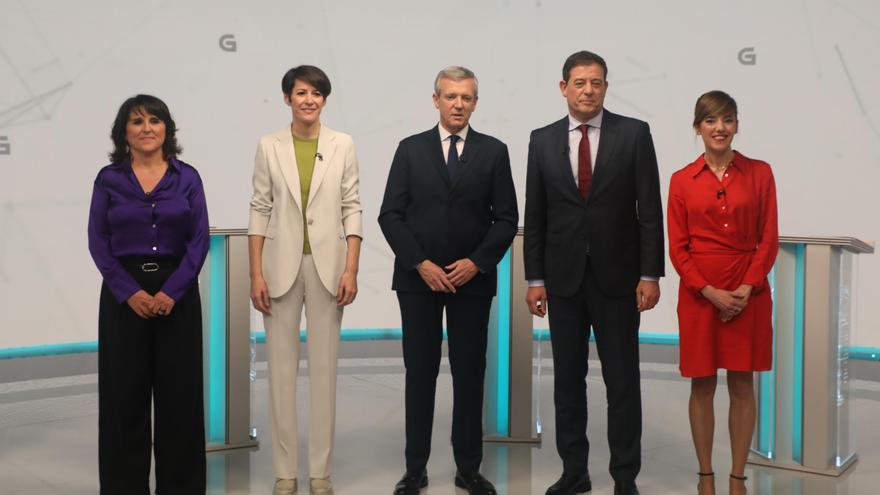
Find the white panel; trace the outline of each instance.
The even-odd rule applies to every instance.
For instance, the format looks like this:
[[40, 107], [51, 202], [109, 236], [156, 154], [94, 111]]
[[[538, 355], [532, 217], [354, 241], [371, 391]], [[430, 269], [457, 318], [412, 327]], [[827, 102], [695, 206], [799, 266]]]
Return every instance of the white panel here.
[[[875, 52], [880, 43], [880, 4], [867, 0], [832, 2], [816, 0], [708, 2], [469, 1], [428, 2], [394, 1], [237, 2], [125, 0], [77, 2], [0, 0], [0, 137], [0, 154], [8, 144], [11, 153], [0, 158], [0, 348], [95, 340], [99, 278], [86, 249], [85, 227], [92, 180], [109, 152], [109, 130], [118, 105], [135, 92], [151, 92], [167, 101], [179, 125], [184, 159], [199, 169], [206, 185], [212, 226], [245, 227], [256, 138], [289, 123], [289, 110], [281, 103], [280, 78], [289, 67], [306, 62], [323, 67], [334, 85], [323, 119], [328, 126], [354, 135], [361, 166], [361, 191], [366, 217], [359, 300], [346, 311], [344, 327], [399, 327], [395, 298], [390, 291], [392, 256], [375, 222], [390, 161], [399, 139], [432, 126], [438, 117], [430, 99], [434, 74], [445, 65], [460, 64], [472, 68], [480, 79], [480, 100], [472, 124], [508, 143], [519, 197], [523, 198], [528, 131], [564, 116], [565, 106], [558, 90], [562, 61], [575, 50], [590, 49], [604, 55], [610, 67], [608, 109], [649, 121], [659, 155], [664, 195], [670, 175], [701, 152], [690, 126], [694, 101], [704, 90], [727, 89], [740, 103], [741, 131], [735, 146], [748, 156], [765, 159], [773, 165], [779, 187], [782, 233], [804, 235], [850, 235], [868, 240], [880, 239], [873, 198], [880, 178], [880, 68]], [[643, 331], [676, 333], [675, 301], [678, 279], [668, 264], [660, 306], [643, 317]], [[880, 306], [861, 303], [853, 345], [880, 346]], [[880, 262], [872, 255], [861, 261], [861, 299], [869, 302], [880, 297]], [[756, 65], [743, 65], [737, 58], [742, 48], [754, 48]], [[237, 52], [222, 51], [219, 41], [223, 34], [234, 34]]]

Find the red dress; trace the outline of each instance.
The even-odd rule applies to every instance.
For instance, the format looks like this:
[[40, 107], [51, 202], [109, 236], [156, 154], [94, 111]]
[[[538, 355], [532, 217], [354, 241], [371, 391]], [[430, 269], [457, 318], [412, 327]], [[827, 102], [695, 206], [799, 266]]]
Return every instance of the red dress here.
[[[777, 205], [774, 179], [769, 164], [734, 153], [734, 158], [721, 181], [711, 172], [702, 155], [694, 162], [672, 175], [668, 200], [668, 229], [670, 258], [680, 277], [678, 312], [680, 337], [680, 372], [687, 377], [714, 376], [719, 368], [737, 371], [761, 371], [770, 369], [772, 361], [772, 301], [767, 279], [778, 252]], [[746, 308], [726, 324], [720, 320], [719, 311], [698, 292], [707, 285], [733, 291], [744, 283], [754, 287]]]

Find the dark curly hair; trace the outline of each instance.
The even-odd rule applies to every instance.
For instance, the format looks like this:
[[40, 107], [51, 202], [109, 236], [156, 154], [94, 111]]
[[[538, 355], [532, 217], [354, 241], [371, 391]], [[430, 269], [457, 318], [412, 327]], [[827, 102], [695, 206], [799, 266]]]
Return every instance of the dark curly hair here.
[[164, 159], [168, 160], [180, 154], [183, 150], [176, 140], [176, 125], [166, 104], [160, 99], [154, 96], [141, 94], [129, 98], [121, 105], [114, 121], [110, 136], [115, 147], [109, 154], [111, 161], [115, 163], [130, 160], [130, 153], [126, 135], [127, 122], [132, 112], [140, 110], [149, 115], [155, 116], [165, 124], [166, 134], [162, 147]]

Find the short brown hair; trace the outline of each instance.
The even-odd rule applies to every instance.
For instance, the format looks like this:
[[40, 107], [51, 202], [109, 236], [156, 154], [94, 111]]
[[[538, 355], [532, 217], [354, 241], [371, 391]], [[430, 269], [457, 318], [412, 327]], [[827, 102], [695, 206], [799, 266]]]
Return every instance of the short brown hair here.
[[732, 114], [738, 121], [738, 113], [736, 101], [728, 94], [719, 90], [714, 90], [705, 93], [698, 98], [695, 105], [693, 126], [696, 127], [706, 118], [711, 115], [719, 117]]

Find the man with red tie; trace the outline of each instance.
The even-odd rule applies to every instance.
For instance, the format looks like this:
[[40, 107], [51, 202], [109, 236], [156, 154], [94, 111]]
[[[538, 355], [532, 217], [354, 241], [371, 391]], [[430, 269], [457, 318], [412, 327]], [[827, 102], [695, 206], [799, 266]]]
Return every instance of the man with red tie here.
[[586, 380], [590, 327], [594, 332], [608, 399], [608, 436], [611, 454], [610, 471], [615, 483], [615, 495], [639, 494], [635, 482], [641, 463], [641, 409], [638, 334], [640, 312], [654, 308], [660, 296], [658, 279], [665, 273], [662, 211], [657, 161], [648, 123], [611, 113], [602, 107], [608, 86], [606, 62], [597, 54], [581, 50], [566, 59], [559, 87], [568, 104], [568, 116], [532, 132], [529, 145], [526, 190], [524, 256], [525, 273], [530, 285], [526, 300], [532, 314], [549, 319], [554, 365], [554, 395], [557, 450], [563, 462], [563, 476], [545, 492], [549, 495], [569, 495], [589, 491]]

